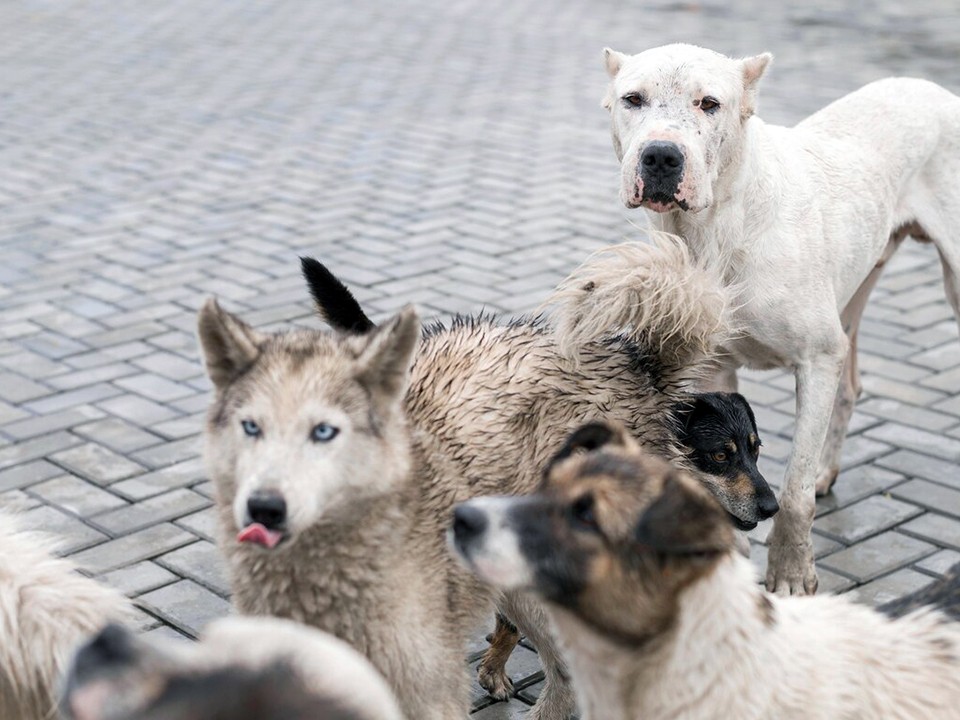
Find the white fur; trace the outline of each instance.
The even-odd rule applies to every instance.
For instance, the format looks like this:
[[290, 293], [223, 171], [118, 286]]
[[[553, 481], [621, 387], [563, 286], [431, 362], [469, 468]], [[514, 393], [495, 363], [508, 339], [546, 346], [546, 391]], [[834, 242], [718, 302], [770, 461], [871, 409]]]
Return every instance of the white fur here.
[[960, 625], [949, 622], [936, 610], [924, 609], [895, 621], [844, 597], [787, 598], [769, 597], [773, 612], [766, 614], [758, 610], [761, 592], [749, 562], [733, 552], [710, 573], [680, 594], [678, 618], [674, 627], [639, 650], [605, 640], [564, 609], [549, 607], [567, 657], [584, 720], [861, 720], [955, 720], [960, 717]]
[[[860, 386], [856, 365], [856, 333], [863, 307], [884, 263], [904, 236], [903, 228], [933, 241], [942, 258], [948, 299], [956, 312], [960, 306], [960, 138], [960, 98], [929, 82], [897, 77], [875, 82], [829, 105], [792, 129], [768, 125], [753, 115], [757, 83], [770, 59], [766, 54], [740, 61], [691, 45], [671, 45], [628, 56], [607, 50], [607, 66], [612, 78], [604, 104], [611, 110], [614, 145], [621, 160], [622, 196], [627, 206], [643, 206], [637, 170], [641, 149], [651, 140], [675, 141], [685, 155], [685, 173], [675, 197], [690, 209], [648, 204], [659, 228], [682, 236], [697, 259], [707, 262], [741, 293], [735, 300], [734, 322], [744, 334], [727, 345], [728, 367], [720, 376], [727, 389], [735, 389], [735, 367], [791, 367], [797, 378], [797, 423], [778, 515], [771, 534], [767, 587], [780, 593], [814, 592], [817, 583], [810, 540], [815, 488], [825, 493], [838, 472], [840, 449]], [[696, 105], [706, 94], [720, 99], [721, 108], [709, 116]], [[632, 92], [643, 92], [647, 106], [635, 109], [621, 98]]]
[[57, 684], [74, 648], [88, 635], [110, 621], [128, 619], [130, 612], [129, 602], [119, 593], [78, 574], [70, 562], [54, 557], [58, 541], [47, 535], [20, 529], [14, 516], [0, 511], [0, 720], [38, 720], [54, 717]]

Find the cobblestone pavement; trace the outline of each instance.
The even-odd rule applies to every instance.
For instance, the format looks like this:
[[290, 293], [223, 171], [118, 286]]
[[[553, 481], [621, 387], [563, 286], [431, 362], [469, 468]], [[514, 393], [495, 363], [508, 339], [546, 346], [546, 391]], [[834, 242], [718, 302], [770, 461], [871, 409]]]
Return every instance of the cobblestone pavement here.
[[[599, 100], [605, 84], [599, 50], [605, 45], [629, 51], [680, 39], [738, 55], [771, 50], [777, 58], [762, 88], [761, 115], [787, 124], [866, 81], [891, 74], [921, 75], [960, 91], [960, 18], [949, 0], [879, 1], [869, 14], [826, 1], [787, 9], [765, 1], [649, 2], [496, 0], [455, 2], [268, 2], [212, 0], [26, 0], [0, 6], [0, 503], [23, 510], [29, 524], [67, 536], [67, 552], [87, 571], [137, 598], [144, 631], [189, 636], [228, 608], [226, 583], [211, 536], [210, 484], [204, 480], [198, 437], [209, 392], [194, 341], [195, 310], [212, 293], [259, 326], [314, 323], [297, 267], [298, 254], [316, 254], [349, 281], [379, 318], [412, 300], [428, 315], [487, 309], [516, 312], [530, 309], [592, 249], [636, 236], [645, 219], [618, 205], [616, 166]], [[960, 558], [960, 347], [932, 248], [912, 244], [893, 260], [866, 313], [860, 343], [864, 385], [836, 492], [818, 504], [816, 541], [822, 589], [855, 592], [865, 603], [882, 601], [919, 588]], [[794, 399], [791, 379], [783, 373], [747, 374], [742, 384], [764, 432], [764, 472], [778, 482], [789, 447]], [[520, 698], [491, 707], [477, 688], [480, 719], [516, 717], [537, 690], [536, 656], [522, 648], [511, 662]]]

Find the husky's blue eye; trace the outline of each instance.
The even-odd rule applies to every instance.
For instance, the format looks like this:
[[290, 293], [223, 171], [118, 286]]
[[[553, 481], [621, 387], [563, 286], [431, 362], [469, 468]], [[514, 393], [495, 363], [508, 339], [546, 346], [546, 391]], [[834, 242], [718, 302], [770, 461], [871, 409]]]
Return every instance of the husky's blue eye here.
[[326, 423], [320, 423], [311, 430], [311, 439], [315, 442], [328, 442], [335, 438], [339, 433], [339, 429]]
[[253, 437], [259, 437], [261, 434], [261, 430], [258, 424], [252, 420], [246, 419], [241, 422], [241, 425], [246, 435]]

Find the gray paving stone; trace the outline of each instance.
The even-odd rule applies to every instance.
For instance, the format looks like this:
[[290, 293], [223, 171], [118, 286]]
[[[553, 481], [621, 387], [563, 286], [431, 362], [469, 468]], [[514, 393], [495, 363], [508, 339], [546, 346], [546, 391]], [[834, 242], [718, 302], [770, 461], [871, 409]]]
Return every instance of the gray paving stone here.
[[938, 575], [942, 575], [960, 561], [960, 552], [953, 550], [948, 550], [944, 549], [916, 563], [915, 567]]
[[56, 453], [50, 456], [52, 460], [65, 469], [71, 472], [101, 485], [108, 485], [117, 481], [143, 472], [144, 467], [121, 456], [96, 443], [86, 443], [76, 447]]
[[891, 494], [895, 497], [933, 511], [960, 519], [960, 491], [922, 480], [913, 480], [892, 489]]
[[181, 577], [189, 578], [203, 585], [218, 594], [227, 597], [230, 593], [230, 586], [225, 563], [215, 544], [210, 542], [202, 540], [157, 558], [156, 562], [162, 566], [176, 573]]
[[849, 594], [859, 602], [870, 605], [878, 606], [903, 596], [917, 591], [930, 584], [934, 579], [927, 575], [908, 568], [902, 568], [889, 575], [872, 581], [851, 591]]
[[93, 441], [119, 453], [124, 454], [162, 443], [163, 437], [155, 435], [135, 425], [117, 418], [106, 418], [97, 421], [73, 427], [71, 432]]
[[48, 506], [39, 506], [23, 514], [23, 526], [32, 530], [43, 531], [57, 538], [58, 542], [58, 553], [68, 555], [95, 545], [108, 539], [106, 535], [97, 531], [76, 518]]
[[889, 489], [901, 483], [904, 479], [903, 475], [881, 468], [876, 465], [861, 465], [841, 472], [830, 493], [823, 497], [817, 499], [817, 509], [819, 514], [847, 506], [870, 496]]
[[149, 425], [167, 421], [178, 416], [177, 412], [168, 407], [136, 395], [125, 395], [98, 403], [99, 407], [111, 414], [133, 423], [144, 425]]
[[895, 526], [921, 514], [923, 510], [915, 505], [880, 496], [872, 496], [830, 514], [815, 521], [815, 527], [822, 533], [848, 544], [852, 544]]
[[30, 492], [47, 503], [79, 516], [87, 516], [126, 505], [124, 500], [92, 483], [73, 476], [64, 475], [30, 486]]
[[[217, 522], [215, 510], [212, 506], [203, 510], [181, 517], [177, 519], [176, 523], [202, 538], [215, 543], [217, 536]], [[193, 490], [197, 490], [196, 486]]]
[[125, 481], [118, 482], [111, 486], [111, 490], [120, 494], [132, 500], [144, 500], [165, 491], [190, 485], [203, 479], [205, 474], [202, 462], [199, 458], [195, 458], [151, 472], [145, 473]]
[[130, 597], [134, 597], [160, 588], [178, 581], [179, 577], [173, 573], [150, 561], [144, 561], [98, 576], [98, 580], [114, 587]]
[[899, 450], [877, 460], [878, 464], [901, 472], [910, 477], [917, 477], [960, 489], [960, 470], [955, 463], [924, 455], [908, 450]]
[[62, 469], [45, 460], [37, 460], [20, 465], [16, 465], [5, 470], [0, 470], [0, 491], [12, 490], [29, 486], [62, 473]]
[[891, 571], [900, 566], [914, 562], [936, 551], [936, 546], [902, 534], [896, 531], [888, 531], [851, 547], [833, 554], [823, 560], [820, 565], [861, 582], [865, 582]]
[[0, 429], [4, 433], [16, 440], [22, 440], [70, 428], [79, 424], [103, 417], [104, 413], [97, 408], [87, 405], [80, 405], [67, 410], [34, 417], [4, 425]]
[[230, 606], [227, 601], [190, 580], [182, 580], [176, 583], [142, 595], [139, 599], [149, 610], [191, 637], [196, 637], [209, 622], [227, 614]]
[[871, 438], [894, 445], [955, 462], [960, 462], [960, 440], [946, 437], [942, 435], [891, 422], [887, 422], [869, 430], [865, 433]]
[[162, 522], [176, 519], [183, 515], [193, 512], [210, 504], [208, 499], [187, 489], [177, 489], [151, 498], [94, 516], [90, 519], [91, 523], [103, 529], [115, 537], [128, 534]]
[[51, 389], [20, 375], [8, 372], [0, 373], [0, 398], [14, 404], [49, 394]]
[[202, 451], [202, 444], [200, 438], [193, 436], [184, 438], [132, 453], [131, 457], [138, 462], [150, 468], [164, 467], [198, 457]]
[[942, 547], [960, 550], [960, 524], [945, 516], [929, 512], [924, 515], [901, 526], [900, 531], [936, 544]]
[[168, 523], [154, 526], [140, 532], [107, 542], [72, 556], [73, 561], [90, 573], [101, 574], [157, 556], [197, 540], [194, 536]]

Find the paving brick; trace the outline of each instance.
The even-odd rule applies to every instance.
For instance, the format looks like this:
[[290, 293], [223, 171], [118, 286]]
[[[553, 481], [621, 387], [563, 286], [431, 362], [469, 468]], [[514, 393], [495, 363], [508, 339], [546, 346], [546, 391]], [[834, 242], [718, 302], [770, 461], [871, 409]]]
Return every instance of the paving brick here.
[[152, 612], [156, 614], [186, 634], [195, 638], [208, 623], [227, 614], [229, 610], [229, 602], [190, 580], [182, 580], [176, 583], [140, 596], [139, 601]]
[[230, 587], [225, 563], [215, 544], [210, 542], [202, 540], [162, 556], [155, 561], [179, 575], [193, 580], [222, 596], [228, 596], [230, 592]]
[[875, 465], [861, 465], [841, 472], [830, 493], [823, 497], [817, 499], [817, 508], [818, 514], [844, 507], [865, 498], [896, 486], [904, 480], [904, 475], [886, 470]]
[[62, 474], [62, 469], [45, 460], [38, 460], [11, 467], [5, 470], [0, 470], [0, 492], [10, 490], [27, 487], [51, 477]]
[[17, 404], [30, 399], [46, 395], [51, 392], [50, 388], [33, 381], [23, 376], [8, 372], [0, 373], [0, 398], [10, 403]]
[[121, 456], [96, 443], [86, 443], [76, 447], [51, 455], [51, 459], [63, 468], [75, 474], [101, 485], [106, 485], [137, 474], [143, 472], [144, 467]]
[[886, 422], [875, 428], [868, 430], [866, 434], [873, 439], [926, 454], [956, 462], [960, 461], [960, 439], [954, 439], [938, 434], [891, 422]]
[[895, 572], [882, 578], [876, 579], [849, 592], [859, 602], [875, 606], [881, 605], [921, 589], [935, 580], [929, 576], [908, 568], [901, 568]]
[[960, 551], [944, 549], [916, 563], [915, 567], [937, 575], [943, 575], [956, 564], [960, 562]]
[[78, 519], [48, 506], [39, 506], [23, 514], [23, 526], [30, 529], [45, 532], [57, 538], [58, 544], [57, 550], [60, 554], [69, 555], [73, 553], [98, 544], [108, 539], [106, 535], [97, 531]]
[[140, 532], [107, 542], [72, 556], [72, 560], [82, 568], [93, 574], [100, 574], [158, 556], [182, 546], [197, 541], [196, 537], [170, 524], [161, 524], [149, 528]]
[[29, 486], [30, 492], [49, 504], [56, 506], [75, 515], [88, 516], [126, 505], [124, 500], [92, 483], [73, 476], [65, 475]]
[[167, 421], [178, 416], [177, 412], [164, 405], [159, 404], [136, 395], [125, 395], [99, 403], [98, 406], [109, 413], [133, 423], [144, 425], [149, 425]]
[[878, 459], [877, 464], [902, 472], [909, 477], [917, 477], [960, 489], [960, 474], [955, 463], [932, 457], [908, 450], [902, 449]]
[[902, 534], [896, 531], [888, 531], [858, 544], [833, 554], [823, 560], [820, 564], [828, 569], [837, 571], [860, 582], [866, 582], [874, 578], [887, 573], [899, 567], [916, 561], [936, 551], [936, 546]]
[[163, 442], [163, 438], [128, 422], [115, 418], [104, 418], [104, 419], [71, 428], [74, 433], [102, 445], [116, 452], [123, 454], [159, 444]]
[[141, 502], [124, 506], [92, 517], [90, 522], [103, 529], [114, 537], [127, 534], [163, 522], [175, 519], [209, 505], [208, 499], [187, 489], [180, 489], [154, 496]]
[[203, 479], [205, 473], [202, 462], [198, 459], [191, 459], [156, 471], [145, 473], [125, 481], [119, 482], [111, 486], [111, 490], [133, 500], [143, 500], [168, 490], [188, 486]]
[[171, 572], [150, 561], [142, 561], [99, 576], [98, 580], [116, 588], [128, 596], [133, 597], [160, 588], [178, 581], [178, 576]]
[[960, 519], [960, 491], [951, 489], [940, 485], [921, 480], [913, 480], [892, 489], [891, 494], [895, 497], [933, 511]]
[[946, 516], [929, 512], [924, 515], [901, 526], [900, 531], [910, 535], [936, 544], [942, 547], [960, 550], [960, 525]]
[[922, 509], [913, 504], [902, 502], [884, 496], [872, 496], [816, 520], [815, 527], [822, 533], [848, 544], [852, 544], [895, 526], [922, 513]]
[[103, 417], [104, 413], [97, 408], [87, 405], [80, 405], [70, 409], [45, 415], [32, 417], [2, 426], [2, 432], [17, 440], [27, 439], [65, 429]]

